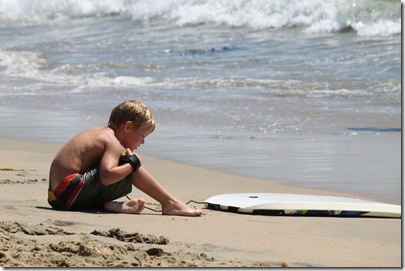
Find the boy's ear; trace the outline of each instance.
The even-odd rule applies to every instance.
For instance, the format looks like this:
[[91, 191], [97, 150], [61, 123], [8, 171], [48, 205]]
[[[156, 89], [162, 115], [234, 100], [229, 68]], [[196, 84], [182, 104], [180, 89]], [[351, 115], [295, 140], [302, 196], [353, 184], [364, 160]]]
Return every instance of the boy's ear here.
[[132, 122], [130, 121], [126, 121], [124, 125], [124, 129], [127, 130], [131, 129], [133, 126]]

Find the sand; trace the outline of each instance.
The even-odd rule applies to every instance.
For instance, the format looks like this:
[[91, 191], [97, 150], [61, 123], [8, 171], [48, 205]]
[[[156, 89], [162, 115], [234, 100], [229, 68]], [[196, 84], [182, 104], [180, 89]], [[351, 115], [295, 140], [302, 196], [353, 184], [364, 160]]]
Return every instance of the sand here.
[[[204, 215], [195, 218], [167, 216], [148, 210], [139, 215], [105, 213], [101, 210], [91, 210], [84, 212], [65, 212], [52, 210], [47, 202], [48, 172], [50, 163], [61, 145], [0, 139], [0, 266], [5, 267], [212, 267], [396, 267], [402, 266], [401, 219], [324, 217], [268, 216], [238, 214], [204, 209]], [[249, 192], [303, 193], [367, 198], [334, 192], [294, 187], [275, 181], [245, 178], [193, 166], [143, 156], [143, 165], [176, 197], [186, 202], [190, 200], [202, 201], [213, 195], [224, 193]], [[141, 197], [147, 200], [149, 208], [159, 209], [161, 205], [135, 188], [129, 196], [133, 198]], [[204, 208], [204, 205], [190, 203], [196, 208]]]

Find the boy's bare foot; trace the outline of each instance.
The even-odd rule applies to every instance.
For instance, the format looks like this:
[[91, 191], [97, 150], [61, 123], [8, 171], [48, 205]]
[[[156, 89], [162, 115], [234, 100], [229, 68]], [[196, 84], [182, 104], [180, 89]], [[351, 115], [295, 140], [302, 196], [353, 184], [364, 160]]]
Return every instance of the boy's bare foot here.
[[132, 199], [125, 202], [119, 202], [111, 201], [104, 204], [104, 208], [108, 211], [117, 213], [121, 213], [138, 214], [144, 209], [145, 201], [142, 199]]
[[201, 216], [203, 212], [203, 211], [198, 209], [194, 209], [181, 202], [175, 201], [171, 202], [170, 202], [164, 206], [162, 206], [162, 214], [165, 215], [188, 216]]

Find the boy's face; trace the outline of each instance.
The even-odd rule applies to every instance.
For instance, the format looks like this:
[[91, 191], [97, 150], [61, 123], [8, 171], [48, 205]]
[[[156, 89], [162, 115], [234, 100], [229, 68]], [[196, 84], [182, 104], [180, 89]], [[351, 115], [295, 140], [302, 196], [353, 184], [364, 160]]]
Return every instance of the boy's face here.
[[140, 145], [145, 143], [145, 139], [152, 131], [151, 127], [147, 124], [142, 125], [140, 128], [137, 128], [133, 127], [131, 122], [127, 122], [125, 126], [126, 136], [125, 135], [125, 140], [127, 144], [128, 145], [123, 147], [129, 148], [132, 150], [137, 149]]

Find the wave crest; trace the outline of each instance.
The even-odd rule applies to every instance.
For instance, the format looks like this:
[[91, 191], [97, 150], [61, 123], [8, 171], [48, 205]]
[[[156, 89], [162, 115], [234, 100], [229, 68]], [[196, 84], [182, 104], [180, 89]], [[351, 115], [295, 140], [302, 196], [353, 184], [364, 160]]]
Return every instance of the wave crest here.
[[40, 24], [50, 24], [83, 17], [122, 16], [141, 23], [159, 20], [182, 27], [204, 24], [212, 24], [227, 27], [246, 27], [256, 29], [260, 29], [292, 27], [303, 27], [306, 33], [338, 32], [352, 27], [359, 35], [395, 35], [401, 33], [401, 4], [397, 1], [369, 0], [293, 0], [289, 1], [271, 0], [217, 0], [213, 1], [189, 0], [156, 0], [152, 1], [142, 0], [135, 1], [125, 0], [55, 0], [51, 1], [43, 0], [2, 0], [0, 4], [0, 22], [25, 25]]

